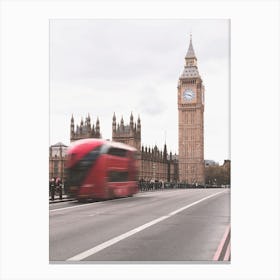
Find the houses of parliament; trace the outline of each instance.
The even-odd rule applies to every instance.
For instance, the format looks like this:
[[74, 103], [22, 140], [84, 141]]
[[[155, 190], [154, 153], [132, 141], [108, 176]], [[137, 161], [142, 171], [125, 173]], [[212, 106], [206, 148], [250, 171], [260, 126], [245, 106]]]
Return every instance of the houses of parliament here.
[[[123, 116], [118, 123], [115, 113], [113, 113], [112, 120], [112, 140], [130, 145], [137, 149], [137, 161], [139, 169], [139, 180], [152, 181], [184, 182], [190, 184], [205, 184], [204, 141], [204, 87], [203, 82], [198, 70], [197, 60], [192, 43], [192, 38], [190, 37], [189, 47], [185, 57], [185, 64], [182, 73], [179, 78], [177, 86], [178, 130], [178, 143], [179, 151], [178, 155], [169, 153], [166, 144], [161, 148], [156, 146], [152, 147], [143, 146], [141, 142], [141, 120], [139, 115], [136, 121], [132, 113], [130, 115], [129, 123], [124, 123]], [[85, 121], [81, 120], [80, 124], [75, 126], [75, 121], [73, 116], [71, 117], [70, 132], [70, 142], [81, 139], [88, 138], [102, 138], [99, 118], [97, 118], [95, 125], [91, 123], [91, 119], [89, 115], [85, 117]], [[57, 173], [64, 172], [64, 158], [66, 146], [61, 143], [59, 143], [50, 147], [50, 158], [54, 158], [50, 163], [50, 177], [55, 174], [55, 164]], [[56, 159], [55, 159], [51, 147], [56, 148]], [[61, 163], [59, 165], [59, 158], [61, 158]], [[64, 174], [60, 174], [63, 179]]]

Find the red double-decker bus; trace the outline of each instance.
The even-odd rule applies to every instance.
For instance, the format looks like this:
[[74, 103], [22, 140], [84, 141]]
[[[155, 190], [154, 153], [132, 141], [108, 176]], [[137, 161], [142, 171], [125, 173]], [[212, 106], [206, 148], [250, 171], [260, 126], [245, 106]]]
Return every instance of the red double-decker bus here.
[[96, 199], [109, 199], [119, 197], [131, 196], [138, 192], [138, 188], [137, 175], [138, 173], [136, 161], [136, 149], [123, 143], [113, 142], [100, 139], [95, 139], [91, 138], [76, 141], [72, 143], [67, 152], [66, 171], [67, 175], [66, 182], [68, 195], [76, 197], [80, 202], [91, 198]]

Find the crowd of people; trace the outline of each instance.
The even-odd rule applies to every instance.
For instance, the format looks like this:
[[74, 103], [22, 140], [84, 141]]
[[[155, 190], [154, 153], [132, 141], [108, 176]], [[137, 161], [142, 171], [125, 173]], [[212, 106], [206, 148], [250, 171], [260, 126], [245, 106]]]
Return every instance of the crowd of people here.
[[168, 182], [153, 180], [147, 180], [141, 179], [138, 184], [139, 188], [139, 191], [146, 191], [164, 189], [174, 189], [179, 188], [177, 189], [190, 188], [202, 188], [206, 187], [204, 185], [194, 184], [181, 183], [173, 182]]
[[59, 199], [62, 199], [63, 187], [63, 183], [61, 179], [57, 177], [58, 178], [54, 177], [50, 180], [49, 185], [49, 194], [51, 198], [51, 200], [54, 200], [55, 195], [57, 194], [59, 195]]

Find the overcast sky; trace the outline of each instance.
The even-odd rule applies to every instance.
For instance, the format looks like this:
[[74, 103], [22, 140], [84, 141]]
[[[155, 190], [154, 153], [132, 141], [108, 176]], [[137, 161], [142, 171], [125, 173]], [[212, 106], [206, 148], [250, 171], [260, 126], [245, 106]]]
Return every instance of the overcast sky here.
[[205, 159], [212, 159], [222, 164], [224, 159], [230, 159], [229, 146], [230, 106], [229, 102], [230, 24], [229, 20], [85, 20], [61, 20], [50, 20], [50, 145], [61, 142], [69, 146], [70, 140], [70, 120], [73, 113], [75, 121], [75, 127], [89, 113], [93, 124], [99, 116], [102, 137], [106, 139], [112, 139], [112, 119], [114, 111], [118, 123], [123, 115], [125, 125], [129, 123], [130, 114], [133, 113], [135, 122], [140, 114], [142, 129], [142, 145], [151, 147], [156, 145], [162, 150], [165, 140], [169, 152], [178, 153], [178, 121], [177, 98], [177, 84], [184, 67], [184, 58], [188, 49], [191, 31], [194, 50], [198, 60], [198, 68], [205, 87], [204, 138], [204, 149]]

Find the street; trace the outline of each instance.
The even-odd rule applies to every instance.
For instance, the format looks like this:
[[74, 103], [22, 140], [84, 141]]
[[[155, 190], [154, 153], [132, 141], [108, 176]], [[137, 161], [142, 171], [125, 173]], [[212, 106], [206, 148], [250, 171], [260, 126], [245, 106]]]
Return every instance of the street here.
[[230, 189], [177, 189], [169, 190], [139, 193], [133, 197], [98, 202], [80, 203], [73, 201], [51, 204], [49, 214], [49, 262], [63, 261], [72, 262], [78, 261], [107, 262], [149, 262], [212, 261], [230, 224]]

